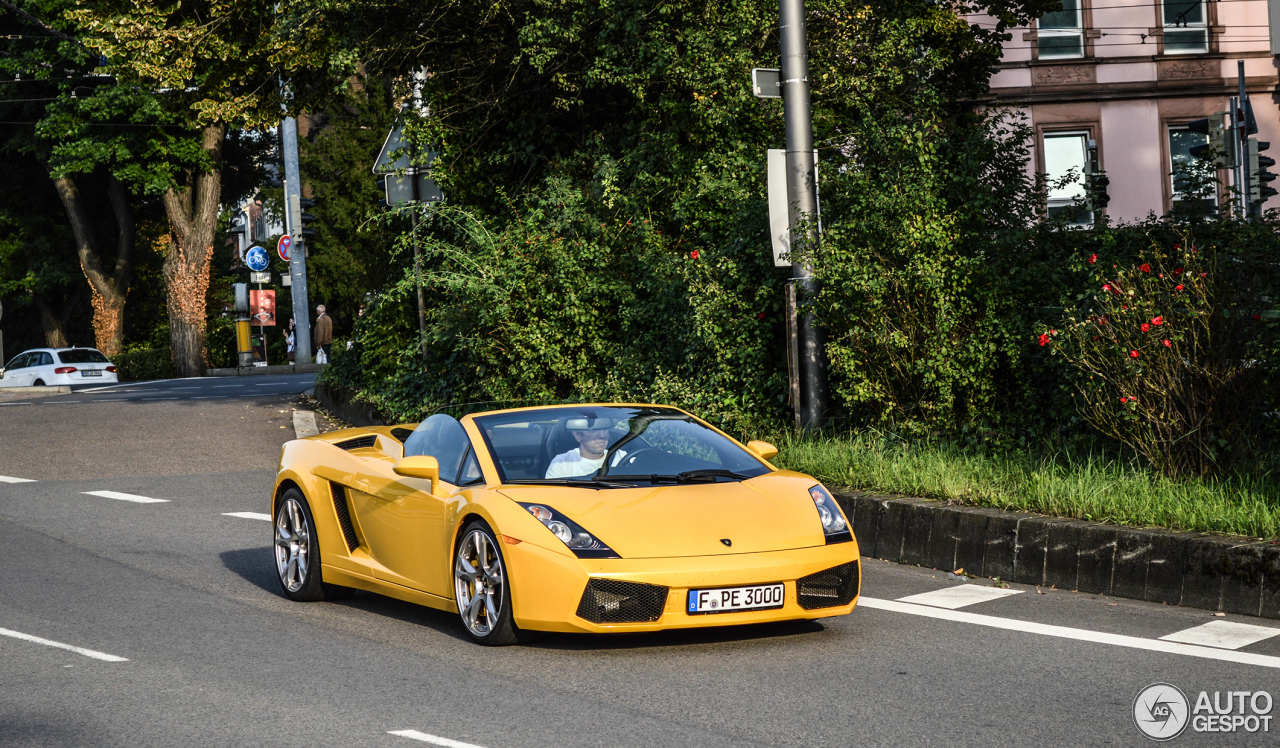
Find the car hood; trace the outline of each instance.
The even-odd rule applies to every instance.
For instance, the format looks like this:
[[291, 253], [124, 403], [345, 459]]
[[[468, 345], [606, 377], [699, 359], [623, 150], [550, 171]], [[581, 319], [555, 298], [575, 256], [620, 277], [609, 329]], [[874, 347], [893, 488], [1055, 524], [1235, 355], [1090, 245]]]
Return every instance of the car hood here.
[[647, 486], [623, 489], [593, 489], [539, 485], [504, 485], [499, 491], [516, 502], [543, 504], [569, 517], [624, 558], [660, 558], [755, 553], [817, 546], [825, 543], [818, 514], [807, 490], [817, 482], [802, 474], [778, 472], [740, 482]]

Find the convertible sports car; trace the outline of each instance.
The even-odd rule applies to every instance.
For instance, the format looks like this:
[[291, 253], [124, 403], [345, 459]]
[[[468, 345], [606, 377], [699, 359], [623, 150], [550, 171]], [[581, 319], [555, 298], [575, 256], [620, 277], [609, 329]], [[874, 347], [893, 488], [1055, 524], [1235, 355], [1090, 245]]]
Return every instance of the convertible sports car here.
[[277, 572], [286, 596], [298, 601], [336, 599], [357, 588], [460, 614], [463, 627], [477, 644], [502, 645], [517, 642], [524, 631], [630, 632], [828, 617], [850, 613], [860, 592], [860, 554], [847, 520], [831, 494], [812, 477], [775, 468], [766, 461], [778, 451], [763, 441], [744, 445], [680, 409], [655, 405], [589, 404], [521, 408], [469, 414], [459, 420], [441, 412], [416, 425], [349, 429], [289, 442], [283, 448], [272, 501]]

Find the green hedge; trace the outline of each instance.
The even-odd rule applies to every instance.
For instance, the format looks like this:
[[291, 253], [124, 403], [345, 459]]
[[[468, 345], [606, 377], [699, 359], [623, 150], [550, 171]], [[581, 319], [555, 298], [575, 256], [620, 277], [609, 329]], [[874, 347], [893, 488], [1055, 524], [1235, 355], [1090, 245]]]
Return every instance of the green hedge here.
[[135, 349], [120, 353], [113, 357], [112, 362], [117, 368], [117, 375], [120, 381], [142, 381], [174, 378], [172, 355], [168, 346], [163, 348]]

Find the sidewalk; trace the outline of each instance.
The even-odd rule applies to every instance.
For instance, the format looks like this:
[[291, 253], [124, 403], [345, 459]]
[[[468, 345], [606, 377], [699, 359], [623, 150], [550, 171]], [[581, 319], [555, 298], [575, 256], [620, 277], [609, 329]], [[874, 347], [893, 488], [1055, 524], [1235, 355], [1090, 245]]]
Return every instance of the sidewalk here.
[[317, 373], [322, 372], [328, 364], [316, 364], [300, 365], [289, 364], [285, 365], [257, 366], [234, 368], [208, 369], [205, 376], [215, 377], [248, 376], [283, 375], [292, 374]]

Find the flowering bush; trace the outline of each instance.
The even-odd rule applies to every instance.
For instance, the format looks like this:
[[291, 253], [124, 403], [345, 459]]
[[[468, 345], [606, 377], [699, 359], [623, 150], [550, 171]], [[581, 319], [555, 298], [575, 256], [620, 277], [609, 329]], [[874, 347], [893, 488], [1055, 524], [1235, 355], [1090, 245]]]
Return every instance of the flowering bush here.
[[1092, 290], [1081, 295], [1076, 306], [1066, 310], [1061, 332], [1046, 329], [1038, 339], [1077, 370], [1075, 398], [1082, 417], [1101, 432], [1127, 445], [1167, 475], [1199, 476], [1218, 468], [1247, 439], [1250, 413], [1257, 410], [1264, 369], [1256, 355], [1264, 297], [1239, 282], [1227, 282], [1225, 276], [1241, 268], [1225, 268], [1222, 264], [1240, 261], [1210, 246], [1202, 249], [1186, 236], [1170, 248], [1155, 242], [1129, 266], [1096, 262], [1096, 254], [1074, 267]]

